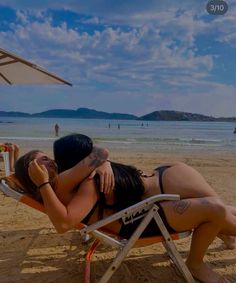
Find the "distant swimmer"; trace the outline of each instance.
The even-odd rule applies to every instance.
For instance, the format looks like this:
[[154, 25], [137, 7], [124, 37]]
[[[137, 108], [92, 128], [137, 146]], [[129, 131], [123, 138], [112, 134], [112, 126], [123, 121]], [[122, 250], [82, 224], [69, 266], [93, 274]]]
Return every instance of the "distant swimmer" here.
[[236, 128], [235, 126], [234, 133], [235, 135], [236, 133]]
[[58, 124], [55, 124], [54, 129], [55, 127], [55, 136], [58, 137], [59, 135], [59, 130], [60, 128]]

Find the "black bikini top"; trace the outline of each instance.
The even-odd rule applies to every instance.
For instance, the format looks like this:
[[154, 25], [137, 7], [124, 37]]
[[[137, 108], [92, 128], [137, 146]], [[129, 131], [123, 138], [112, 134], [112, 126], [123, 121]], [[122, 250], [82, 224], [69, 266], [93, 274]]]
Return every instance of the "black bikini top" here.
[[114, 209], [114, 205], [110, 205], [106, 204], [106, 201], [104, 193], [103, 193], [98, 190], [99, 196], [99, 198], [90, 211], [86, 216], [81, 222], [86, 225], [87, 225], [92, 216], [98, 207], [98, 218], [100, 221], [103, 217], [104, 211], [105, 208]]
[[86, 225], [87, 225], [90, 219], [94, 213], [97, 208], [99, 204], [99, 200], [98, 200], [90, 211], [86, 216], [81, 222]]

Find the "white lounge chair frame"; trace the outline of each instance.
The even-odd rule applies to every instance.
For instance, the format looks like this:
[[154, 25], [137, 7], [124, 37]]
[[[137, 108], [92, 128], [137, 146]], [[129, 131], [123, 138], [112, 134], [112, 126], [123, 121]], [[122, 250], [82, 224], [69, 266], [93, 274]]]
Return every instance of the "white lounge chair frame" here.
[[9, 152], [0, 152], [0, 156], [3, 158], [5, 173], [6, 176], [9, 176], [10, 174], [10, 167], [9, 156]]
[[[90, 233], [98, 240], [111, 246], [119, 249], [119, 250], [115, 258], [106, 271], [98, 283], [107, 283], [114, 273], [118, 268], [130, 250], [135, 244], [144, 230], [152, 219], [155, 220], [162, 234], [164, 241], [161, 242], [165, 248], [168, 254], [184, 278], [187, 283], [194, 283], [195, 281], [178, 251], [158, 212], [159, 207], [155, 204], [164, 201], [172, 201], [180, 199], [178, 195], [164, 194], [153, 196], [112, 215], [84, 228], [80, 230], [81, 235], [86, 238]], [[143, 219], [129, 240], [118, 240], [98, 230], [110, 223], [120, 219], [126, 224], [127, 224], [141, 218], [142, 217]], [[5, 194], [19, 201], [20, 201], [23, 196], [21, 193], [17, 192], [9, 187], [4, 180], [1, 180], [0, 185], [0, 190]], [[178, 238], [184, 238], [190, 235], [190, 231], [178, 233]], [[88, 275], [84, 282], [90, 282], [90, 276]]]

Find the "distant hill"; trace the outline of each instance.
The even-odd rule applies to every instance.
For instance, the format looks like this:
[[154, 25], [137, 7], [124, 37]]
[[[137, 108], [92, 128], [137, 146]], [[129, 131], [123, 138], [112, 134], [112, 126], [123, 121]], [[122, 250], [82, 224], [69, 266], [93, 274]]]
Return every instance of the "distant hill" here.
[[90, 119], [107, 119], [128, 120], [136, 120], [138, 117], [134, 115], [129, 114], [113, 113], [109, 113], [86, 108], [79, 108], [76, 110], [71, 110], [61, 109], [49, 110], [44, 112], [33, 114], [32, 113], [32, 117], [44, 117], [65, 118], [71, 118]]
[[12, 111], [8, 112], [4, 111], [0, 111], [0, 117], [30, 117], [30, 114], [22, 112], [14, 112]]
[[77, 110], [63, 109], [53, 109], [38, 113], [30, 114], [22, 112], [10, 112], [0, 111], [0, 117], [33, 117], [56, 118], [69, 118], [92, 119], [105, 119], [110, 120], [114, 119], [119, 120], [133, 120], [156, 121], [213, 121], [232, 122], [236, 122], [236, 117], [223, 117], [217, 118], [200, 114], [192, 113], [177, 111], [166, 110], [156, 111], [153, 112], [140, 117], [131, 114], [113, 113], [109, 113], [86, 108], [78, 108]]
[[155, 111], [149, 114], [143, 116], [139, 118], [139, 120], [158, 121], [164, 120], [165, 121], [216, 121], [217, 118], [211, 117], [212, 116], [207, 116], [200, 114], [189, 113], [185, 112], [175, 111], [166, 110], [162, 110], [160, 111]]
[[76, 116], [76, 112], [75, 110], [59, 109], [55, 109], [51, 110], [48, 110], [43, 112], [32, 114], [31, 117], [36, 117], [53, 118], [77, 118]]

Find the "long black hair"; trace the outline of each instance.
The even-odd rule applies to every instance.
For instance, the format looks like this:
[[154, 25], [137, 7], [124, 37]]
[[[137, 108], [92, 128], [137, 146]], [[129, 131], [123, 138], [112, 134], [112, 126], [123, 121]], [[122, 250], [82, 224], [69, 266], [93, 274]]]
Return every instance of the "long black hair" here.
[[[115, 180], [115, 187], [114, 194], [115, 200], [114, 205], [114, 209], [118, 211], [127, 207], [140, 201], [142, 196], [144, 192], [144, 186], [141, 177], [141, 173], [138, 169], [133, 166], [126, 165], [114, 162], [111, 162], [111, 166], [114, 174]], [[54, 158], [58, 166], [58, 171], [59, 173], [68, 169], [75, 165], [91, 153], [93, 147], [93, 143], [91, 139], [87, 136], [80, 134], [72, 134], [65, 136], [58, 139], [54, 142]], [[98, 176], [95, 176], [95, 181], [99, 189], [99, 180]], [[104, 200], [104, 195], [100, 197]], [[104, 207], [105, 205], [104, 201], [103, 203]]]
[[54, 157], [56, 164], [57, 162], [58, 169], [58, 173], [62, 172], [74, 166], [83, 159], [90, 154], [93, 148], [93, 143], [91, 139], [87, 136], [86, 136], [82, 134], [73, 133], [75, 134], [70, 134], [62, 137], [56, 140], [53, 145]]
[[126, 165], [114, 162], [111, 162], [111, 166], [114, 174], [115, 180], [115, 189], [114, 193], [115, 199], [114, 207], [116, 211], [118, 211], [128, 207], [140, 201], [141, 201], [143, 193], [144, 193], [144, 185], [141, 178], [141, 171], [136, 168], [136, 167], [128, 165]]

